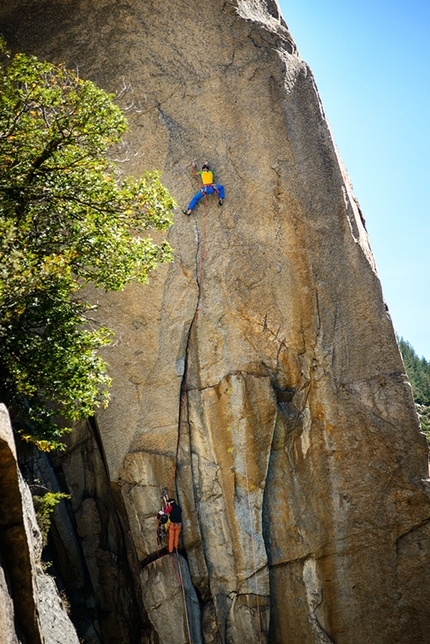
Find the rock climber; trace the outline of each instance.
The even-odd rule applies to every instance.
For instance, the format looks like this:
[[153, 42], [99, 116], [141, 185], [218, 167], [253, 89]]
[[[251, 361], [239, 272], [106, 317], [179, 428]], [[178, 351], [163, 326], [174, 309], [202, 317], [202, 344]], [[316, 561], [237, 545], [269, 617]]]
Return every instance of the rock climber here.
[[164, 514], [169, 514], [170, 516], [169, 536], [168, 541], [168, 552], [172, 553], [174, 549], [178, 550], [179, 536], [181, 530], [182, 514], [181, 508], [174, 499], [168, 499], [168, 506], [164, 508]]
[[187, 209], [182, 211], [185, 215], [189, 216], [197, 203], [201, 199], [206, 195], [217, 193], [219, 196], [218, 204], [222, 206], [224, 198], [224, 186], [219, 184], [218, 185], [214, 183], [214, 178], [213, 171], [211, 170], [208, 162], [204, 163], [201, 171], [197, 172], [197, 166], [194, 161], [192, 164], [192, 172], [193, 176], [200, 176], [203, 186], [196, 194], [191, 201]]

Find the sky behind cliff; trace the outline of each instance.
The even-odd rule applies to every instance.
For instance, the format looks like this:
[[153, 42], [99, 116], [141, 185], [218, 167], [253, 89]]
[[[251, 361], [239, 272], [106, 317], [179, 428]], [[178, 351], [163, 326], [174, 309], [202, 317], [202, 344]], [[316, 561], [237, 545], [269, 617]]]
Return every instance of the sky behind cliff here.
[[430, 359], [430, 172], [430, 0], [362, 0], [356, 3], [339, 0], [279, 0], [283, 15], [302, 57], [312, 69], [335, 140], [348, 171], [365, 218], [384, 293], [397, 333], [410, 342], [420, 356]]

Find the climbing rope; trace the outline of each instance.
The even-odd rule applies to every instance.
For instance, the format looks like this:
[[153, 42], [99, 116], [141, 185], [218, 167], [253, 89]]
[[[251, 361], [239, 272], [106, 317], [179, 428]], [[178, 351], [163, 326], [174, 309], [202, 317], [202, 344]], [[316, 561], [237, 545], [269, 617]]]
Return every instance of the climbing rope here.
[[[198, 315], [201, 310], [202, 294], [203, 267], [206, 256], [205, 242], [206, 236], [207, 215], [209, 200], [206, 194], [203, 221], [202, 233], [200, 241], [200, 259], [197, 282], [198, 286], [198, 299], [195, 314], [190, 326], [184, 369], [184, 376], [181, 391], [178, 436], [175, 459], [175, 468], [166, 490], [166, 498], [170, 497], [170, 489], [172, 488], [179, 466], [179, 461], [180, 447], [183, 430], [183, 424], [188, 397], [189, 360], [193, 347], [196, 324]], [[173, 555], [172, 560], [177, 580], [182, 592], [188, 635], [190, 644], [193, 644], [191, 634], [186, 597], [183, 580], [181, 563], [176, 549]]]
[[203, 308], [200, 304], [202, 297], [203, 266], [206, 255], [205, 243], [206, 235], [207, 214], [209, 202], [208, 197], [206, 194], [203, 219], [203, 223], [201, 241], [201, 254], [199, 272], [198, 286], [199, 288], [199, 296], [197, 306], [197, 312]]
[[[186, 597], [182, 573], [182, 568], [177, 550], [173, 554], [172, 559], [176, 577], [182, 592], [183, 601], [184, 605], [184, 609], [188, 634], [190, 644], [193, 644], [191, 634]], [[179, 569], [179, 575], [177, 574]]]
[[181, 389], [180, 410], [178, 437], [175, 460], [175, 468], [167, 488], [168, 493], [171, 488], [179, 467], [179, 457], [185, 411], [188, 400], [189, 357], [192, 352], [196, 325], [198, 314], [204, 308], [201, 304], [202, 300], [203, 267], [206, 256], [205, 240], [206, 236], [207, 216], [209, 200], [206, 194], [203, 220], [202, 233], [200, 243], [200, 258], [197, 283], [199, 291], [195, 314], [191, 323], [187, 348], [188, 348], [185, 360], [185, 370], [183, 382]]
[[260, 644], [263, 644], [263, 640], [261, 623], [261, 619], [259, 601], [258, 579], [257, 576], [257, 561], [255, 549], [255, 538], [253, 524], [252, 514], [251, 499], [250, 495], [248, 474], [247, 467], [246, 455], [244, 452], [244, 462], [245, 472], [246, 486], [248, 501], [249, 518], [251, 535], [252, 543], [252, 547], [254, 566], [254, 575], [256, 592], [257, 612], [258, 619], [259, 637]]

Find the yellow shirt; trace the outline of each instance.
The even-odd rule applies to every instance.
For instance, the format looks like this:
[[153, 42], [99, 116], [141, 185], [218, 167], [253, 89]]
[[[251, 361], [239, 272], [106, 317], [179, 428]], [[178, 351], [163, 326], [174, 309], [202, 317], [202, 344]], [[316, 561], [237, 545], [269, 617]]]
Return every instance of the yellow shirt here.
[[209, 185], [213, 184], [213, 172], [211, 171], [203, 171], [203, 170], [198, 173], [200, 174], [203, 185]]

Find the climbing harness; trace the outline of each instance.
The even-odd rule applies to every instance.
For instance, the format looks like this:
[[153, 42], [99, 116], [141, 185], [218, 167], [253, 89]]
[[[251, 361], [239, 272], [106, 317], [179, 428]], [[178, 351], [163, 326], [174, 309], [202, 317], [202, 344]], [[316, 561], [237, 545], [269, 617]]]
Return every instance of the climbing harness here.
[[217, 184], [209, 183], [211, 184], [204, 184], [201, 188], [200, 192], [207, 197], [209, 193], [210, 194], [214, 194], [212, 193], [207, 191], [208, 188], [212, 188], [213, 189], [215, 193], [220, 194], [219, 188], [218, 188]]

